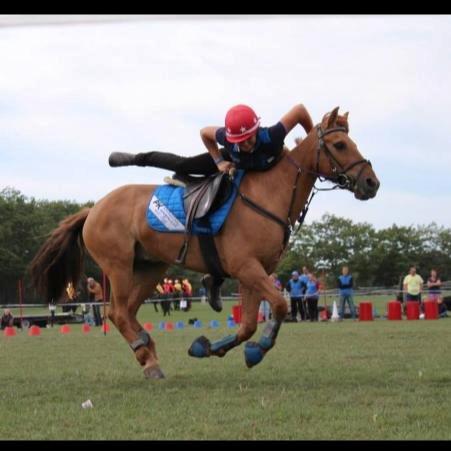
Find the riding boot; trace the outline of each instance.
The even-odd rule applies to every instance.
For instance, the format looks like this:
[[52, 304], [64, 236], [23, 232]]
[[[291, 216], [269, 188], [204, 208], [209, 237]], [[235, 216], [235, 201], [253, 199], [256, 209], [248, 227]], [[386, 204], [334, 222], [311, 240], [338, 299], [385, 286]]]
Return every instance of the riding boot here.
[[122, 152], [113, 152], [109, 158], [109, 165], [112, 167], [136, 165], [141, 167], [148, 166], [156, 167], [177, 172], [177, 167], [185, 158], [174, 154], [156, 151], [152, 151], [150, 152], [134, 154]]
[[222, 311], [223, 307], [221, 297], [220, 288], [225, 279], [217, 277], [207, 274], [202, 277], [201, 282], [205, 289], [206, 289], [206, 293], [207, 299], [210, 305], [214, 311], [218, 312]]

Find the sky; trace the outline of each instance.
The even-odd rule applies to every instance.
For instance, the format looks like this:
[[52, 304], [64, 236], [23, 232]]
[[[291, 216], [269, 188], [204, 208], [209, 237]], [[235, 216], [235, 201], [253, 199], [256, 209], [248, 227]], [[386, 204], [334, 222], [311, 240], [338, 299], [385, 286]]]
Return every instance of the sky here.
[[[435, 15], [330, 15], [282, 16], [156, 16], [132, 20], [51, 25], [3, 26], [0, 19], [0, 188], [13, 187], [28, 197], [53, 200], [96, 201], [118, 186], [133, 183], [160, 184], [169, 172], [161, 169], [133, 167], [109, 168], [108, 157], [112, 151], [140, 152], [158, 150], [189, 156], [206, 151], [200, 139], [199, 129], [208, 125], [223, 125], [225, 114], [231, 106], [241, 103], [250, 105], [262, 119], [262, 126], [271, 126], [296, 104], [303, 103], [316, 123], [336, 106], [349, 113], [350, 135], [365, 158], [369, 158], [382, 185], [376, 198], [362, 203], [347, 191], [320, 192], [312, 202], [306, 222], [310, 223], [328, 213], [371, 224], [378, 229], [394, 224], [407, 226], [434, 223], [451, 228], [451, 16]], [[306, 135], [299, 124], [287, 137], [285, 143], [293, 148], [295, 137]]]

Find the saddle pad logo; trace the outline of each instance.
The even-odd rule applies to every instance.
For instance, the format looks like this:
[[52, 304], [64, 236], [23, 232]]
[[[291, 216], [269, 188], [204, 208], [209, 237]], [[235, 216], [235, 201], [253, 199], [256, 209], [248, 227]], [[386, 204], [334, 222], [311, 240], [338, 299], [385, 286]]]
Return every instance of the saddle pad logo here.
[[185, 227], [171, 212], [155, 195], [153, 195], [149, 205], [149, 209], [162, 224], [170, 231], [185, 231]]

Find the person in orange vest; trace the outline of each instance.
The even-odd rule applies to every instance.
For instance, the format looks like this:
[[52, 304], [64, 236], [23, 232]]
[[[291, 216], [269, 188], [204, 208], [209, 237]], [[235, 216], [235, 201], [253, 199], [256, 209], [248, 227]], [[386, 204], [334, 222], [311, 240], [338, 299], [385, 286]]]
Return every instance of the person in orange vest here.
[[182, 290], [184, 299], [186, 303], [186, 308], [185, 306], [184, 311], [189, 311], [191, 308], [191, 302], [192, 302], [190, 298], [192, 297], [192, 286], [188, 279], [186, 278], [185, 277], [182, 281]]

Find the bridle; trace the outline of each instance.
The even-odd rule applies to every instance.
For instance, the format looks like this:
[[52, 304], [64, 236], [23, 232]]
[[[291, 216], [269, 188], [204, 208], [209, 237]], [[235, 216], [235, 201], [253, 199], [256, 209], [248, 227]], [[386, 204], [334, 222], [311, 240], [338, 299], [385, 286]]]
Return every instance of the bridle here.
[[[319, 191], [324, 191], [337, 189], [346, 189], [353, 191], [367, 163], [371, 168], [371, 162], [366, 159], [357, 160], [345, 167], [337, 160], [325, 142], [324, 137], [335, 132], [341, 132], [348, 133], [348, 128], [342, 126], [332, 127], [323, 131], [319, 124], [315, 127], [317, 132], [318, 144], [316, 155], [315, 171], [304, 168], [289, 154], [284, 154], [288, 161], [295, 166], [297, 170], [295, 182], [293, 188], [287, 220], [283, 220], [267, 210], [261, 207], [239, 191], [238, 194], [245, 204], [264, 216], [276, 222], [284, 228], [284, 244], [284, 249], [293, 230], [294, 225], [291, 221], [291, 215], [296, 197], [299, 177], [304, 173], [308, 173], [317, 177], [320, 182], [331, 181], [335, 185], [330, 188], [318, 188], [314, 186], [309, 199], [306, 203], [298, 218], [295, 222], [298, 222], [297, 232], [303, 223], [310, 204], [315, 194]], [[325, 175], [319, 172], [321, 153], [322, 151], [327, 158], [332, 169], [332, 175]], [[363, 165], [362, 166], [355, 179], [348, 175], [349, 170], [359, 165]]]
[[[344, 189], [353, 190], [363, 171], [364, 166], [362, 166], [355, 179], [349, 176], [347, 172], [356, 166], [367, 164], [371, 167], [371, 163], [369, 160], [365, 159], [358, 160], [345, 167], [342, 166], [340, 162], [336, 159], [324, 140], [324, 136], [339, 131], [348, 133], [348, 129], [345, 127], [334, 127], [323, 131], [320, 125], [316, 125], [319, 145], [317, 149], [316, 174], [321, 182], [327, 180], [331, 181], [337, 184], [339, 188]], [[322, 149], [331, 164], [333, 175], [328, 177], [323, 176], [319, 173], [320, 153]]]
[[[316, 171], [303, 168], [299, 163], [288, 154], [286, 156], [289, 162], [293, 164], [297, 170], [288, 216], [288, 222], [292, 230], [294, 224], [291, 224], [290, 218], [296, 195], [299, 177], [304, 171], [317, 177], [320, 182], [331, 181], [335, 185], [330, 188], [318, 188], [314, 186], [311, 194], [297, 220], [298, 224], [296, 231], [297, 232], [304, 222], [309, 206], [315, 194], [319, 191], [327, 191], [337, 189], [345, 189], [353, 191], [365, 167], [364, 165], [367, 164], [372, 167], [371, 162], [366, 159], [360, 159], [344, 167], [335, 157], [325, 142], [324, 137], [335, 132], [341, 132], [348, 133], [348, 127], [339, 126], [330, 128], [323, 131], [320, 124], [315, 126], [317, 132], [318, 144], [316, 152], [316, 161], [315, 165]], [[319, 167], [321, 155], [321, 150], [325, 154], [332, 169], [332, 175], [327, 176], [319, 172]], [[362, 165], [362, 166], [355, 179], [346, 173], [357, 165]]]

